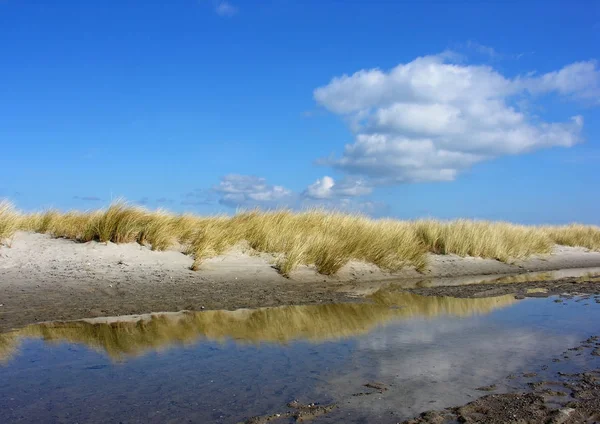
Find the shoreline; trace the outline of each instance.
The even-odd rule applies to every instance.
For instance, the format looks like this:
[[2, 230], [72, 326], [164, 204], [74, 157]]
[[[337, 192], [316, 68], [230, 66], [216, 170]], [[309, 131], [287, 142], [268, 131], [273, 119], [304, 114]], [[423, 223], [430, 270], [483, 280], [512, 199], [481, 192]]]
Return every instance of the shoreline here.
[[[189, 270], [194, 260], [178, 251], [155, 252], [136, 243], [119, 244], [94, 242], [80, 243], [36, 233], [19, 232], [15, 236], [11, 247], [0, 247], [0, 332], [42, 321], [66, 320], [187, 310], [256, 308], [274, 306], [346, 302], [355, 302], [386, 284], [395, 284], [424, 295], [475, 296], [490, 292], [490, 285], [501, 286], [509, 279], [512, 293], [540, 286], [536, 281], [550, 280], [543, 283], [552, 294], [554, 287], [568, 287], [562, 284], [586, 275], [600, 275], [600, 252], [590, 252], [580, 248], [556, 246], [552, 255], [538, 255], [509, 264], [493, 260], [449, 255], [429, 255], [427, 268], [421, 273], [409, 268], [396, 273], [386, 273], [372, 265], [356, 262], [347, 265], [334, 276], [322, 276], [313, 267], [301, 266], [286, 279], [273, 268], [274, 257], [250, 251], [242, 246], [237, 246], [225, 254], [206, 260], [199, 271]], [[444, 292], [436, 286], [455, 286], [460, 288]], [[591, 293], [596, 293], [596, 282], [584, 288]], [[467, 292], [459, 287], [472, 287]], [[477, 283], [482, 283], [484, 287], [477, 288]]]

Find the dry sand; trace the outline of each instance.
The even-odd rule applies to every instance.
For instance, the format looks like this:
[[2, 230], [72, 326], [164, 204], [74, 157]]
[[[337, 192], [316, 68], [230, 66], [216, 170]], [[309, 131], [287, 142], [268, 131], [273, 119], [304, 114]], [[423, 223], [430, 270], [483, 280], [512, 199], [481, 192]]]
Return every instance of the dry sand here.
[[451, 285], [468, 280], [473, 283], [503, 275], [535, 271], [539, 272], [566, 269], [600, 267], [600, 253], [557, 245], [553, 253], [507, 264], [488, 259], [430, 255], [429, 265], [423, 274], [409, 268], [393, 274], [383, 272], [374, 266], [357, 262], [349, 263], [336, 276], [328, 277], [317, 274], [313, 267], [301, 266], [289, 279], [282, 276], [273, 268], [274, 256], [252, 252], [241, 245], [224, 255], [207, 260], [199, 271], [191, 271], [192, 258], [177, 251], [155, 252], [134, 243], [117, 245], [94, 242], [80, 243], [33, 233], [17, 232], [9, 246], [0, 246], [0, 331], [38, 321], [71, 319], [189, 309], [230, 309], [292, 304], [342, 301], [372, 291], [386, 281], [397, 281], [409, 287], [423, 284]]

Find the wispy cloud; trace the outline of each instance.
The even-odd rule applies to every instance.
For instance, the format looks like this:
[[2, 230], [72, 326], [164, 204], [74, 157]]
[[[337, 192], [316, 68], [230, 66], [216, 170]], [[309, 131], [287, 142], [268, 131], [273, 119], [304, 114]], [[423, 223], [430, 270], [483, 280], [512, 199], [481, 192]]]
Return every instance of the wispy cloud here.
[[83, 196], [77, 195], [72, 198], [75, 199], [83, 201], [92, 201], [90, 202], [102, 201], [102, 199], [96, 196]]
[[466, 43], [466, 47], [480, 54], [486, 55], [490, 57], [491, 58], [497, 58], [500, 54], [492, 47], [481, 44], [471, 40], [470, 40]]
[[180, 204], [186, 206], [192, 206], [211, 205], [215, 204], [215, 195], [211, 190], [199, 189], [194, 190], [183, 194]]
[[215, 12], [220, 16], [227, 17], [231, 17], [235, 15], [239, 12], [239, 7], [235, 6], [227, 1], [217, 1], [214, 8]]
[[[492, 62], [504, 60], [518, 60], [524, 56], [532, 54], [534, 52], [507, 53], [498, 51], [493, 47], [485, 45], [473, 40], [470, 40], [464, 43], [457, 43], [452, 46], [452, 50], [448, 50], [445, 54], [448, 56], [454, 54], [458, 56], [454, 59], [457, 62], [466, 62], [469, 56], [487, 57]], [[454, 60], [450, 56], [446, 58], [450, 60]], [[459, 56], [461, 60], [456, 60]]]

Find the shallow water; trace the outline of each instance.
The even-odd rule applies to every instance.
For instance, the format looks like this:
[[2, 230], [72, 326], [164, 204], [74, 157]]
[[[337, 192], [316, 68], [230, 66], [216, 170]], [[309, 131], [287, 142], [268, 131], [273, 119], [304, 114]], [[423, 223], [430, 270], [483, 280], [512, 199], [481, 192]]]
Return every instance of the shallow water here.
[[[287, 403], [296, 398], [302, 402], [338, 403], [339, 408], [315, 422], [395, 422], [421, 412], [467, 402], [484, 394], [475, 388], [496, 383], [500, 392], [524, 383], [505, 379], [508, 374], [534, 370], [592, 334], [600, 334], [600, 305], [592, 299], [574, 299], [558, 305], [554, 298], [515, 300], [513, 296], [477, 299], [435, 298], [382, 290], [371, 296], [368, 303], [282, 307], [234, 311], [211, 311], [146, 317], [35, 325], [0, 336], [0, 422], [89, 422], [93, 423], [200, 422], [236, 423], [252, 416], [285, 412]], [[375, 392], [362, 386], [369, 382], [383, 383], [389, 390], [359, 397], [355, 394]], [[569, 367], [590, 362], [598, 359], [572, 356]]]

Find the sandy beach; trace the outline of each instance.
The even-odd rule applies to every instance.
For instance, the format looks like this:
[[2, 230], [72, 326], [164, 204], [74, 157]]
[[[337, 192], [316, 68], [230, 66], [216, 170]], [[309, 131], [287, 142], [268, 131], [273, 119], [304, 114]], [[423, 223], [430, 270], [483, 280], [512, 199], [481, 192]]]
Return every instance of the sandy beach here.
[[[429, 255], [427, 268], [422, 272], [407, 268], [395, 273], [383, 272], [373, 265], [356, 262], [349, 263], [333, 276], [319, 275], [313, 267], [301, 266], [286, 279], [272, 266], [276, 258], [267, 254], [254, 252], [241, 244], [225, 254], [205, 260], [198, 272], [190, 270], [193, 259], [176, 250], [156, 252], [136, 243], [117, 244], [93, 242], [81, 243], [35, 233], [17, 232], [9, 245], [0, 248], [0, 329], [5, 330], [40, 321], [76, 319], [167, 311], [214, 309], [231, 309], [355, 300], [385, 284], [393, 282], [407, 288], [418, 287], [423, 295], [435, 291], [422, 286], [452, 286], [463, 282], [476, 283], [487, 280], [486, 291], [490, 289], [489, 282], [501, 277], [531, 272], [531, 281], [549, 280], [549, 276], [535, 274], [559, 270], [564, 271], [550, 275], [550, 280], [567, 280], [574, 275], [593, 274], [593, 267], [600, 267], [600, 253], [580, 248], [556, 246], [552, 254], [534, 256], [528, 259], [505, 263], [494, 260], [450, 255]], [[595, 292], [593, 284], [585, 286], [587, 291]], [[529, 283], [521, 281], [523, 291]], [[472, 289], [469, 296], [478, 295]], [[578, 274], [568, 272], [582, 269]], [[460, 296], [456, 291], [450, 295]]]

